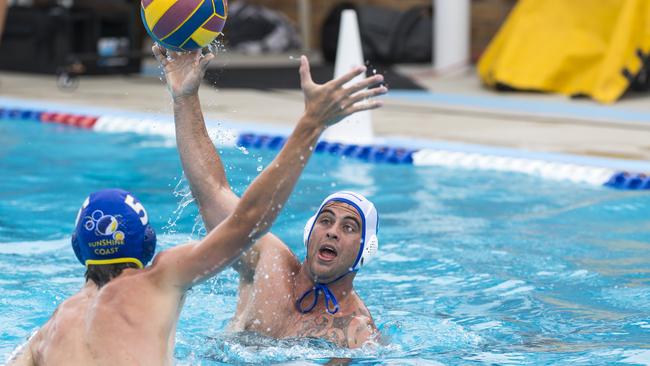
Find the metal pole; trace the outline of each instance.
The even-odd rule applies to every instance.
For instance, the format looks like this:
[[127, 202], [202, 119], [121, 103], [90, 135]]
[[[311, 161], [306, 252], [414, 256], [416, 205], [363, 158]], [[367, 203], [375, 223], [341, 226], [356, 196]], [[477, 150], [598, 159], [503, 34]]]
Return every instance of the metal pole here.
[[311, 50], [311, 21], [310, 17], [311, 11], [311, 0], [298, 0], [298, 12], [299, 22], [301, 33], [303, 45], [303, 51], [307, 52]]
[[470, 33], [470, 0], [433, 0], [434, 6], [434, 44], [432, 48], [434, 52], [433, 58], [434, 62], [434, 70], [443, 73], [463, 68], [469, 63], [469, 51], [470, 47], [469, 43]]

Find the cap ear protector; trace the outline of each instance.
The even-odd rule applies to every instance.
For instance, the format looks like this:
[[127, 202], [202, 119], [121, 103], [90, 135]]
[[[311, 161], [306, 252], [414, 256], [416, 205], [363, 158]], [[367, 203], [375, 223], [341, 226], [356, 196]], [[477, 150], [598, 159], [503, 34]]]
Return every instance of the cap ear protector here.
[[308, 248], [308, 243], [315, 221], [318, 215], [314, 215], [308, 219], [304, 227], [303, 238], [303, 242], [306, 248], [307, 246]]
[[[333, 194], [324, 200], [316, 214], [308, 219], [305, 225], [303, 233], [303, 241], [306, 248], [308, 248], [309, 240], [317, 218], [325, 205], [330, 202], [337, 201], [346, 203], [354, 207], [360, 215], [362, 220], [362, 233], [360, 250], [356, 260], [353, 266], [353, 270], [357, 270], [371, 260], [378, 251], [379, 242], [377, 237], [373, 230], [365, 226], [374, 213], [375, 230], [377, 226], [378, 217], [373, 204], [364, 197], [359, 194], [344, 191]], [[360, 204], [355, 203], [351, 198], [356, 198]], [[366, 210], [362, 210], [361, 206], [365, 206]]]
[[363, 245], [363, 249], [362, 254], [356, 267], [360, 268], [374, 257], [378, 251], [379, 241], [376, 235], [372, 235], [369, 240], [366, 241]]
[[83, 259], [79, 245], [76, 232], [73, 232], [71, 236], [71, 244], [75, 255], [78, 260], [84, 265], [85, 265], [85, 261]]
[[90, 197], [87, 197], [83, 203], [82, 206], [78, 211], [75, 221], [75, 228], [71, 236], [71, 245], [73, 249], [75, 255], [79, 262], [85, 266], [85, 261], [82, 254], [76, 230], [80, 220], [82, 211], [86, 208], [89, 204]]
[[144, 238], [143, 245], [143, 250], [142, 257], [144, 266], [151, 261], [155, 253], [156, 244], [157, 240], [156, 234], [153, 228], [148, 224], [147, 224], [145, 228]]

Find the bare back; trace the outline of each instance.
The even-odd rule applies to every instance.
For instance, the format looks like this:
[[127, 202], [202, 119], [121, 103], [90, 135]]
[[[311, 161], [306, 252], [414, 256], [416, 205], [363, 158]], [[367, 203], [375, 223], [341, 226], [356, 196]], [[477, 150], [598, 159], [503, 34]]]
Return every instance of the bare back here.
[[30, 342], [30, 346], [34, 364], [39, 365], [168, 365], [172, 363], [175, 327], [182, 304], [183, 296], [181, 292], [162, 291], [153, 279], [154, 266], [148, 269], [140, 270], [128, 269], [100, 289], [91, 281], [78, 293], [65, 301], [59, 306], [51, 318], [37, 333]]

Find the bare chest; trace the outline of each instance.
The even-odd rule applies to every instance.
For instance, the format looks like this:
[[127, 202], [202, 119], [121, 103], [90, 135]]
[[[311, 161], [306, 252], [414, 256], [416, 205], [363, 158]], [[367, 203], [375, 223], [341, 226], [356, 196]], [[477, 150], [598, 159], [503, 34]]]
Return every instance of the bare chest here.
[[316, 313], [304, 314], [296, 313], [292, 326], [287, 328], [283, 337], [316, 338], [326, 340], [342, 347], [350, 347], [350, 341], [354, 342], [355, 332], [352, 324], [357, 314], [341, 316], [336, 316], [325, 313]]
[[349, 347], [349, 341], [354, 339], [353, 320], [357, 317], [356, 313], [345, 315], [332, 315], [322, 311], [316, 311], [306, 314], [302, 314], [296, 309], [294, 297], [291, 291], [283, 292], [276, 291], [268, 297], [259, 296], [250, 303], [247, 310], [245, 326], [238, 330], [253, 331], [268, 336], [279, 338], [311, 338], [324, 339], [343, 347]]

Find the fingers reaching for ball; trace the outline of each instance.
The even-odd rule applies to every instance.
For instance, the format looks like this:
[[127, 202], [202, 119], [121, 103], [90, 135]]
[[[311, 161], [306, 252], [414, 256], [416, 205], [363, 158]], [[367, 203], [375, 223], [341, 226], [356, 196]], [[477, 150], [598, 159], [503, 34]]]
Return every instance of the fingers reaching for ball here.
[[156, 43], [152, 46], [152, 51], [155, 58], [160, 62], [163, 67], [167, 65], [169, 61], [167, 60], [166, 51], [165, 49]]
[[199, 62], [201, 67], [203, 71], [207, 70], [207, 68], [211, 60], [213, 60], [215, 57], [214, 53], [210, 52], [203, 54], [200, 61]]

